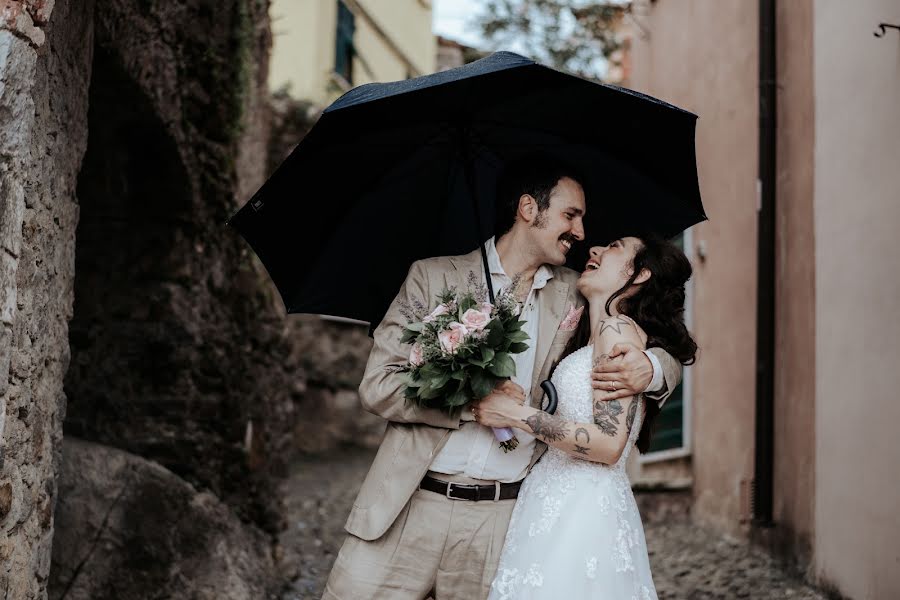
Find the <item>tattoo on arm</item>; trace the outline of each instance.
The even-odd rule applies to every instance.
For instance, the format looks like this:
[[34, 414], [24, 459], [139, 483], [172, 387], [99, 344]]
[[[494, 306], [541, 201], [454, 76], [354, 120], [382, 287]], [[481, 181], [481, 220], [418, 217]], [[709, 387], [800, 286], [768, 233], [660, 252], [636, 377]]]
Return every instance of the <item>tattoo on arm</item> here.
[[626, 418], [626, 423], [627, 433], [630, 434], [635, 420], [638, 403], [638, 397], [635, 397], [630, 404]]
[[589, 453], [589, 448], [585, 447], [575, 444], [574, 451], [575, 452], [579, 454], [586, 455], [590, 454]]
[[569, 430], [566, 421], [560, 418], [542, 412], [538, 412], [523, 420], [530, 427], [535, 435], [549, 441], [560, 441], [569, 434]]
[[580, 434], [584, 434], [585, 440], [586, 443], [590, 443], [590, 437], [589, 433], [587, 429], [580, 426], [574, 433], [575, 441], [578, 442]]
[[601, 354], [603, 355], [595, 356], [593, 360], [593, 365], [594, 367], [598, 366], [601, 362], [607, 362], [610, 358], [608, 354]]
[[604, 331], [609, 330], [615, 331], [616, 333], [621, 334], [623, 326], [633, 326], [631, 321], [621, 317], [617, 317], [615, 318], [610, 318], [603, 320], [600, 324], [600, 328], [597, 334], [598, 337], [604, 333]]
[[620, 423], [618, 417], [624, 410], [621, 404], [617, 399], [610, 401], [596, 401], [594, 404], [594, 422], [601, 430], [605, 434], [611, 437], [615, 437], [618, 431], [617, 427]]

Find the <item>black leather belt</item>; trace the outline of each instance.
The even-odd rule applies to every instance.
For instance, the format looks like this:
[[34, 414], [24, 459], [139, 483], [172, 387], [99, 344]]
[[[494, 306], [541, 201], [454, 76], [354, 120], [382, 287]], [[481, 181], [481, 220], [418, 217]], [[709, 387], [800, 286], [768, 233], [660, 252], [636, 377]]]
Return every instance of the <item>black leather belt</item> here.
[[441, 481], [425, 475], [420, 484], [419, 488], [444, 495], [449, 499], [475, 501], [513, 499], [517, 497], [522, 482], [506, 483], [499, 483], [492, 485], [462, 484], [458, 483]]

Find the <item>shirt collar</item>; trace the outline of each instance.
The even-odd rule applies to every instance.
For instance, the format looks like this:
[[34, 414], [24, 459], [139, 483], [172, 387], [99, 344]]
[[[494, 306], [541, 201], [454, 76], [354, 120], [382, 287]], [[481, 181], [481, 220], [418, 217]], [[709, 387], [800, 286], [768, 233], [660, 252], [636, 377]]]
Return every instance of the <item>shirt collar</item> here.
[[[485, 243], [489, 268], [492, 276], [502, 276], [511, 280], [511, 278], [505, 271], [501, 263], [498, 251], [497, 251], [494, 236]], [[532, 287], [533, 290], [542, 289], [554, 275], [551, 269], [548, 265], [544, 264], [539, 267], [534, 276]]]

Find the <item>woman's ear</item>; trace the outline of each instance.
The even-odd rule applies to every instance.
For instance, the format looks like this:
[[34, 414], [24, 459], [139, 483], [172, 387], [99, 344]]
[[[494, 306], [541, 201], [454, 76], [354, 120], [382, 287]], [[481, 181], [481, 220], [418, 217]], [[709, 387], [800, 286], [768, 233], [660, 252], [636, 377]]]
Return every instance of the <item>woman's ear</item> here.
[[634, 284], [642, 284], [649, 280], [652, 275], [651, 271], [646, 268], [642, 268], [640, 272], [634, 281]]

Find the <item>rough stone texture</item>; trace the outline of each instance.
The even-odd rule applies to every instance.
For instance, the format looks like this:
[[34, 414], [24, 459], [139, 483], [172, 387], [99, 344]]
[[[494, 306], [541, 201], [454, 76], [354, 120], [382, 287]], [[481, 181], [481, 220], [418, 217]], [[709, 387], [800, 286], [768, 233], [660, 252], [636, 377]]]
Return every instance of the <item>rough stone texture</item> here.
[[200, 492], [172, 473], [156, 464], [119, 450], [67, 437], [64, 443], [62, 472], [59, 483], [60, 497], [56, 512], [58, 527], [53, 555], [54, 568], [49, 593], [50, 598], [65, 598], [73, 600], [137, 600], [151, 597], [173, 599], [256, 599], [268, 597], [267, 587], [274, 580], [270, 541], [254, 529], [244, 526], [229, 508], [208, 492]]
[[66, 432], [126, 450], [158, 462], [199, 487], [207, 488], [249, 520], [271, 531], [279, 527], [279, 501], [269, 485], [291, 439], [295, 407], [294, 371], [281, 358], [291, 353], [282, 309], [268, 279], [240, 238], [224, 224], [246, 191], [260, 185], [265, 175], [265, 120], [261, 116], [270, 37], [266, 2], [259, 0], [194, 0], [187, 2], [113, 0], [97, 5], [96, 46], [90, 94], [90, 140], [78, 184], [81, 218], [77, 234], [75, 307], [71, 330], [72, 363], [64, 386], [69, 399]]
[[0, 0], [0, 27], [10, 31], [24, 39], [36, 47], [43, 45], [46, 39], [46, 35], [42, 27], [48, 23], [55, 4], [55, 0]]
[[[62, 383], [69, 358], [67, 322], [71, 316], [74, 240], [78, 211], [75, 201], [75, 181], [88, 136], [83, 116], [86, 110], [89, 65], [91, 56], [93, 1], [60, 1], [54, 9], [53, 2], [2, 3], [0, 25], [0, 250], [0, 480], [0, 597], [21, 599], [44, 598], [50, 565], [50, 550], [64, 407]], [[42, 29], [43, 47], [20, 29], [4, 30], [12, 3], [25, 6], [14, 22], [26, 17]]]
[[[799, 600], [825, 600], [825, 594], [809, 586], [776, 559], [746, 542], [734, 541], [675, 516], [682, 511], [674, 507], [663, 520], [656, 520], [643, 516], [654, 580], [660, 600], [732, 600], [739, 598], [766, 600], [789, 598]], [[326, 580], [344, 537], [343, 525], [357, 491], [374, 456], [373, 450], [348, 449], [340, 453], [310, 454], [295, 463], [292, 476], [283, 483], [288, 500], [289, 527], [281, 536], [282, 567], [292, 581], [282, 592], [282, 600], [311, 600], [320, 598]], [[662, 499], [637, 498], [642, 507], [660, 503], [678, 507], [683, 505], [681, 492], [667, 492], [670, 497]]]
[[333, 322], [310, 315], [291, 315], [287, 320], [293, 347], [288, 362], [297, 365], [297, 386], [301, 392], [297, 407], [299, 415], [294, 426], [294, 449], [303, 452], [317, 452], [332, 451], [346, 445], [378, 447], [384, 430], [384, 420], [361, 409], [357, 390], [372, 344], [365, 326]]

